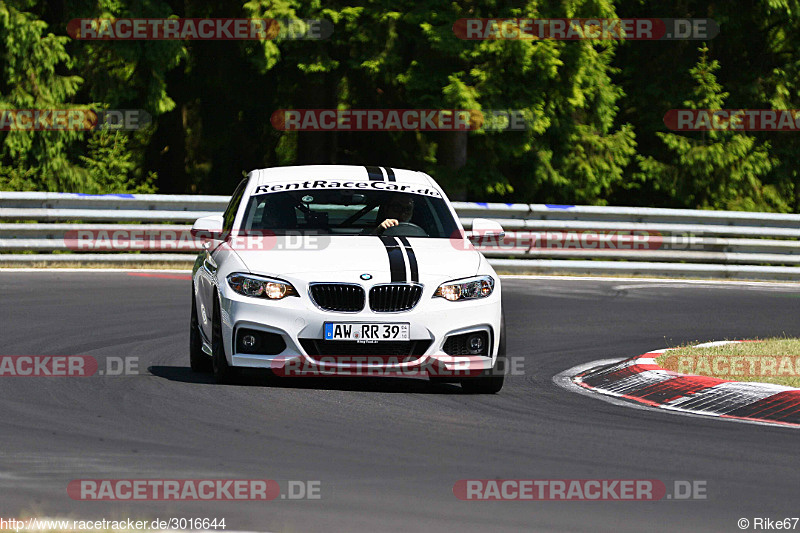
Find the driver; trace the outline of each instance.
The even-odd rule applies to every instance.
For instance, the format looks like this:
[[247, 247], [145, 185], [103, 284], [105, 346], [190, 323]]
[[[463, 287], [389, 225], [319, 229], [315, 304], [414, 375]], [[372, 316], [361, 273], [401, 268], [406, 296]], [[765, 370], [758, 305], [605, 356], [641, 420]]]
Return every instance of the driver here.
[[267, 235], [273, 235], [275, 230], [291, 230], [297, 228], [297, 215], [294, 206], [277, 198], [271, 198], [267, 195], [269, 197], [264, 200], [260, 221], [253, 223], [253, 230], [263, 230], [268, 232]]
[[404, 194], [393, 194], [386, 204], [382, 205], [378, 212], [377, 220], [383, 219], [375, 229], [373, 233], [379, 233], [402, 222], [408, 223], [412, 218], [414, 207], [414, 200], [410, 195]]

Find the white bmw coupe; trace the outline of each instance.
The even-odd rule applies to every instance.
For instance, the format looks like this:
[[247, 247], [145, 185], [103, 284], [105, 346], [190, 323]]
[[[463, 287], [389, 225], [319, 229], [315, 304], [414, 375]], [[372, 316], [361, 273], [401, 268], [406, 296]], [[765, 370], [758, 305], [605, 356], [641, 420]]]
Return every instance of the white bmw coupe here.
[[[224, 213], [198, 219], [191, 230], [204, 244], [193, 269], [190, 347], [190, 363], [194, 371], [212, 371], [219, 383], [231, 382], [241, 367], [265, 368], [280, 376], [424, 376], [436, 381], [459, 382], [466, 393], [496, 393], [504, 386], [505, 346], [499, 278], [482, 254], [472, 247], [445, 193], [429, 175], [420, 172], [380, 167], [322, 165], [271, 168], [252, 171], [236, 188]], [[503, 237], [500, 225], [490, 220], [474, 219], [473, 230], [479, 227], [483, 237]]]

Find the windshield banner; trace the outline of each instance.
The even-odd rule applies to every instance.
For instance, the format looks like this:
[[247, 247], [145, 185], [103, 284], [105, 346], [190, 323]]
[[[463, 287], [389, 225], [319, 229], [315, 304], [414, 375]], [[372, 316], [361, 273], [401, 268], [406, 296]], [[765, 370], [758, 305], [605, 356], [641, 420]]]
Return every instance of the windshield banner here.
[[424, 185], [401, 184], [396, 182], [374, 181], [362, 181], [350, 180], [346, 181], [328, 180], [307, 180], [302, 182], [280, 183], [273, 183], [258, 186], [252, 195], [258, 195], [289, 191], [298, 190], [333, 189], [372, 190], [400, 192], [430, 196], [441, 199], [441, 194], [436, 190]]

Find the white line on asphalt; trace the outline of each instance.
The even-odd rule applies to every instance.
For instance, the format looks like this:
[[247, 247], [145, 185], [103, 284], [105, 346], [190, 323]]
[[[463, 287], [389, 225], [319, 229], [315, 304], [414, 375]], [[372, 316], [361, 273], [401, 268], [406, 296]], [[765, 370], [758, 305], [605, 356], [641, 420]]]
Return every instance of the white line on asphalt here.
[[619, 285], [614, 288], [649, 288], [660, 284], [665, 286], [682, 285], [690, 286], [705, 285], [720, 287], [735, 285], [758, 288], [771, 287], [777, 287], [800, 290], [800, 283], [796, 282], [753, 281], [737, 280], [714, 280], [692, 279], [648, 278], [636, 278], [593, 276], [566, 276], [544, 275], [501, 275], [501, 279], [542, 280], [573, 281], [607, 281], [630, 282], [639, 282], [633, 285]]
[[176, 273], [180, 274], [191, 273], [192, 269], [143, 269], [115, 268], [4, 268], [0, 267], [0, 273], [9, 272], [65, 272], [74, 273], [78, 272], [95, 273], [105, 273], [112, 272], [124, 273], [133, 272], [156, 273]]
[[[613, 287], [614, 290], [620, 290], [657, 287], [690, 286], [694, 287], [705, 285], [717, 288], [737, 288], [746, 287], [756, 289], [778, 288], [786, 290], [795, 290], [800, 291], [800, 282], [781, 282], [759, 281], [729, 280], [677, 279], [661, 278], [637, 278], [590, 276], [523, 275], [516, 274], [514, 275], [500, 275], [500, 279], [535, 280], [579, 281], [600, 281], [639, 282], [632, 285], [618, 285]], [[90, 268], [8, 268], [0, 267], [0, 273], [8, 272], [21, 273], [35, 272], [98, 273], [118, 273], [137, 272], [162, 273], [191, 273], [192, 269], [172, 269]]]

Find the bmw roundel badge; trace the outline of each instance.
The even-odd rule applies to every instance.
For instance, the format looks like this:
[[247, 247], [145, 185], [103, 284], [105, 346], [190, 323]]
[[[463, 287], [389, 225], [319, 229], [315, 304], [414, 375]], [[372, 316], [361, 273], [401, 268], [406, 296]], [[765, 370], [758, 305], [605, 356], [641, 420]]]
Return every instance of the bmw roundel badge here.
[[372, 275], [367, 273], [365, 273], [360, 275], [360, 279], [364, 280], [368, 280], [372, 279]]

